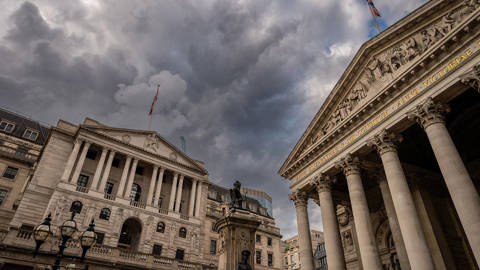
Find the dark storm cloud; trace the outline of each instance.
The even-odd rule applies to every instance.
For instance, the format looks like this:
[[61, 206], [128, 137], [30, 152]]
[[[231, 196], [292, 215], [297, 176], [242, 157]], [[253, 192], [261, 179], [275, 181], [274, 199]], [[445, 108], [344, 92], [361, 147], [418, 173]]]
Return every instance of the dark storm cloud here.
[[[298, 0], [238, 0], [144, 1], [116, 0], [50, 1], [42, 0], [27, 2], [5, 0], [4, 8], [0, 13], [0, 61], [0, 104], [54, 124], [59, 118], [78, 123], [87, 115], [112, 126], [146, 129], [146, 115], [157, 84], [161, 84], [159, 101], [154, 114], [153, 128], [173, 143], [178, 144], [180, 135], [187, 137], [187, 153], [193, 157], [205, 161], [212, 181], [229, 186], [236, 179], [242, 180], [245, 185], [267, 191], [274, 199], [275, 217], [285, 236], [291, 236], [297, 232], [293, 205], [287, 198], [289, 183], [275, 173], [358, 48], [368, 37], [370, 16], [363, 0]], [[379, 1], [375, 2], [389, 25], [425, 0]], [[310, 209], [312, 228], [321, 229], [320, 211], [313, 205]]]

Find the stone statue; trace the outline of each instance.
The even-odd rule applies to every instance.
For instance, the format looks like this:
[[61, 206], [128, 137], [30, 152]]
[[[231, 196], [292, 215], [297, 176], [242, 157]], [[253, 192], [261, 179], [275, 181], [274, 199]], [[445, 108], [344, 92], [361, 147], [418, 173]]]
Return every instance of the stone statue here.
[[230, 207], [232, 208], [236, 208], [240, 209], [244, 208], [242, 206], [244, 199], [240, 191], [241, 185], [241, 184], [238, 180], [234, 182], [234, 188], [232, 189], [230, 189], [231, 205]]
[[242, 258], [240, 262], [237, 267], [237, 270], [252, 270], [251, 266], [248, 264], [248, 260], [250, 255], [250, 252], [248, 250], [244, 250], [240, 253], [242, 254]]

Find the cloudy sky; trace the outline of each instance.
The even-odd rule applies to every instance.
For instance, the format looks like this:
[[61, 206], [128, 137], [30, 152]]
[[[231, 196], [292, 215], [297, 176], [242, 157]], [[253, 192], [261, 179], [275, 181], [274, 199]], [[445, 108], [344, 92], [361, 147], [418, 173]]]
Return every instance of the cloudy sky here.
[[[296, 235], [296, 222], [293, 204], [287, 199], [289, 182], [276, 173], [360, 45], [376, 33], [365, 0], [128, 0], [38, 1], [0, 0], [0, 105], [53, 125], [59, 118], [78, 124], [87, 116], [113, 126], [146, 130], [148, 123], [147, 113], [157, 84], [161, 84], [158, 104], [154, 112], [152, 128], [173, 143], [179, 145], [181, 135], [187, 139], [187, 152], [190, 156], [205, 161], [211, 181], [229, 186], [238, 178], [247, 186], [267, 191], [274, 199], [274, 215], [284, 237]], [[374, 0], [382, 15], [381, 25], [386, 28], [427, 0]], [[322, 230], [319, 207], [313, 205], [309, 208], [312, 228]]]

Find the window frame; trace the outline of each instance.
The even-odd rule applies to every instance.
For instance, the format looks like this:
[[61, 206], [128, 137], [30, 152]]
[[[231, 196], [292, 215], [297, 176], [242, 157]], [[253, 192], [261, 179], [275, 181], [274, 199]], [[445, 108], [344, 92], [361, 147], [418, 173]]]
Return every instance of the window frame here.
[[[137, 183], [132, 183], [131, 191], [129, 197], [130, 201], [134, 201], [139, 202], [141, 198], [142, 192], [142, 187]], [[134, 188], [135, 186], [135, 190]]]
[[154, 243], [153, 247], [152, 248], [152, 255], [155, 256], [161, 256], [162, 254], [163, 249], [163, 245], [161, 244]]
[[261, 235], [257, 234], [256, 235], [256, 243], [261, 243]]
[[261, 259], [262, 255], [261, 252], [262, 254], [261, 250], [256, 250], [255, 253], [255, 262], [256, 264], [260, 264], [261, 266]]
[[95, 160], [96, 160], [96, 158], [98, 155], [98, 151], [93, 149], [88, 149], [87, 153], [85, 157], [86, 159]]
[[[114, 187], [114, 183], [110, 182], [107, 181], [105, 185], [104, 192], [104, 194], [109, 194], [109, 195], [113, 194]], [[110, 187], [111, 187], [111, 188], [110, 192], [107, 192], [107, 188]]]
[[[177, 248], [175, 255], [175, 259], [183, 261], [185, 260], [185, 249], [179, 248]], [[180, 255], [181, 253], [181, 257]]]
[[[84, 187], [88, 187], [89, 178], [90, 177], [84, 174], [80, 174], [77, 180], [77, 181], [76, 185], [79, 186]], [[83, 180], [85, 180], [85, 184], [83, 185], [80, 185], [80, 180], [82, 180], [81, 184], [82, 183], [83, 184]]]
[[[2, 177], [7, 179], [14, 180], [15, 180], [15, 179], [19, 172], [20, 168], [15, 167], [11, 166], [7, 166], [3, 172]], [[11, 171], [12, 170], [16, 170], [14, 175], [12, 176], [14, 177], [10, 177], [11, 173], [10, 173], [7, 175], [6, 175], [10, 168]]]
[[[39, 135], [39, 131], [36, 130], [31, 128], [26, 128], [22, 136], [22, 138], [32, 141], [36, 141], [37, 140]], [[26, 136], [28, 131], [29, 133], [30, 131], [30, 135], [28, 136]], [[34, 139], [33, 137], [32, 139], [32, 135], [35, 135]]]
[[112, 163], [112, 167], [117, 168], [121, 167], [120, 166], [120, 159], [118, 158], [113, 158]]
[[95, 244], [96, 245], [103, 245], [104, 240], [105, 236], [105, 233], [103, 232], [95, 232], [97, 236], [97, 240]]
[[217, 252], [217, 240], [215, 239], [210, 239], [210, 254], [215, 255]]
[[267, 253], [267, 266], [272, 267], [273, 265], [273, 253]]
[[[81, 201], [75, 200], [77, 201], [74, 201], [71, 203], [70, 212], [74, 212], [75, 210], [75, 213], [80, 214], [83, 209], [83, 203]], [[74, 208], [74, 204], [76, 203], [80, 203], [76, 205], [79, 205], [79, 210]]]
[[183, 238], [185, 238], [186, 240], [187, 236], [187, 229], [185, 227], [181, 227], [179, 230], [179, 232], [178, 237]]
[[105, 208], [102, 208], [99, 215], [99, 219], [100, 219], [104, 220], [109, 221], [109, 219], [111, 215], [111, 209], [107, 207], [103, 207]]
[[[160, 221], [157, 223], [156, 232], [161, 233], [165, 233], [165, 228], [166, 226], [164, 222]], [[159, 229], [160, 228], [162, 229]]]
[[267, 237], [267, 246], [271, 246], [270, 247], [273, 245], [273, 239], [271, 237]]
[[[0, 188], [0, 207], [6, 199], [8, 195], [9, 191], [8, 189]], [[4, 194], [3, 196], [2, 198], [2, 194]]]
[[[16, 124], [13, 122], [6, 120], [2, 119], [0, 122], [0, 131], [2, 131], [6, 133], [13, 133], [14, 129], [15, 131]], [[9, 126], [7, 125], [11, 125], [13, 127], [8, 131], [5, 129]], [[5, 123], [5, 127], [2, 129], [1, 127], [2, 123]]]

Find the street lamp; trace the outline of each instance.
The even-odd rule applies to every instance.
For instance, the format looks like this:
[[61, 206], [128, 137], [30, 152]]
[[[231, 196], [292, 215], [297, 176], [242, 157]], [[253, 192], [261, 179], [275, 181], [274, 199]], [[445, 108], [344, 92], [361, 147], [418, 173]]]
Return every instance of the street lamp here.
[[34, 257], [36, 256], [40, 247], [48, 238], [52, 233], [50, 228], [51, 222], [51, 214], [50, 212], [43, 222], [34, 229], [34, 238], [36, 242], [36, 245], [35, 250], [33, 256]]
[[60, 262], [63, 256], [64, 250], [66, 248], [66, 244], [68, 240], [72, 237], [77, 230], [77, 226], [75, 220], [74, 222], [75, 212], [72, 212], [71, 218], [70, 219], [65, 221], [60, 227], [60, 233], [62, 238], [62, 242], [59, 246], [59, 250], [57, 254], [55, 262], [53, 266], [52, 270], [58, 270], [60, 267]]
[[83, 260], [88, 249], [89, 249], [96, 243], [97, 239], [97, 235], [94, 230], [94, 221], [93, 218], [87, 230], [83, 232], [80, 238], [80, 242], [82, 247], [82, 254], [81, 261], [83, 261]]

